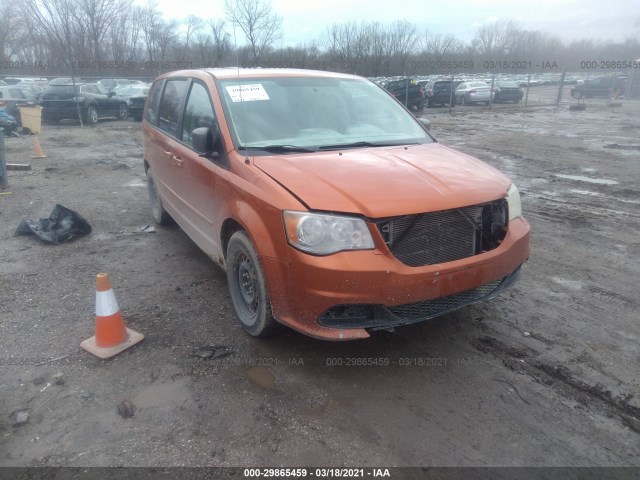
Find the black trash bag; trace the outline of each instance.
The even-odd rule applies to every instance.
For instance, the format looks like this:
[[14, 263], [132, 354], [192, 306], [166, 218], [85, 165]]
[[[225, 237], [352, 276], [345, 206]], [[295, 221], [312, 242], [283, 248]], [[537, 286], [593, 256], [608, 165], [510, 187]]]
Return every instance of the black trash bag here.
[[55, 244], [61, 244], [76, 238], [91, 233], [91, 227], [87, 221], [76, 212], [56, 203], [49, 218], [35, 221], [27, 220], [23, 220], [16, 230], [15, 235], [29, 235], [34, 234], [44, 241]]

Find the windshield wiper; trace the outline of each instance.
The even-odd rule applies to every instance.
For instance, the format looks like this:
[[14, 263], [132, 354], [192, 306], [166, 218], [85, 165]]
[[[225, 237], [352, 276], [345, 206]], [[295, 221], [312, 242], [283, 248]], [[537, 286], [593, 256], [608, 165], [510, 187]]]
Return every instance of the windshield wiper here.
[[277, 153], [300, 152], [306, 153], [315, 152], [316, 150], [304, 147], [297, 146], [293, 145], [278, 145], [256, 146], [242, 146], [242, 145], [238, 147], [238, 149], [253, 150], [261, 150], [269, 152]]
[[350, 143], [331, 145], [325, 145], [318, 147], [320, 151], [321, 150], [331, 150], [345, 148], [373, 147], [401, 146], [402, 145], [413, 145], [417, 144], [416, 142], [404, 143], [391, 143], [377, 142], [359, 141], [357, 142]]

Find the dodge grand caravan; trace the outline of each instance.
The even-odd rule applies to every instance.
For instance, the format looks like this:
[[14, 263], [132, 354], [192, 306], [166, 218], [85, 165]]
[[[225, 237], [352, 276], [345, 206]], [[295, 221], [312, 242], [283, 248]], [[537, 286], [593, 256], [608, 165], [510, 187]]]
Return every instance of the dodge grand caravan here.
[[174, 220], [211, 259], [226, 271], [232, 304], [241, 326], [252, 336], [267, 336], [280, 323], [322, 340], [349, 340], [369, 337], [369, 332], [423, 321], [492, 297], [515, 282], [529, 254], [529, 225], [523, 217], [518, 189], [507, 177], [479, 160], [438, 143], [409, 111], [375, 84], [357, 76], [306, 70], [210, 69], [171, 72], [157, 77], [148, 94], [144, 115], [144, 162], [153, 217], [160, 225]]

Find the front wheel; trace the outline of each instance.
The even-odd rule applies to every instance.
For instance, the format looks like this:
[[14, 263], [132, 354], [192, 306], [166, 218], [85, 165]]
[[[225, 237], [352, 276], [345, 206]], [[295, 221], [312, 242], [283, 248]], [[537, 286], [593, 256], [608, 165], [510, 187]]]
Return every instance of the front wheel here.
[[151, 168], [149, 168], [146, 173], [148, 194], [152, 212], [154, 219], [159, 225], [167, 225], [173, 222], [170, 216], [163, 206], [161, 198], [158, 192], [154, 177]]
[[92, 125], [96, 125], [98, 121], [98, 112], [95, 106], [92, 105], [88, 107], [86, 116], [86, 120], [88, 124]]
[[257, 337], [263, 337], [273, 334], [279, 326], [272, 316], [271, 307], [263, 271], [259, 261], [257, 253], [251, 241], [246, 233], [240, 229], [232, 235], [227, 248], [226, 263], [227, 277], [230, 294], [236, 315], [244, 330], [251, 335]]

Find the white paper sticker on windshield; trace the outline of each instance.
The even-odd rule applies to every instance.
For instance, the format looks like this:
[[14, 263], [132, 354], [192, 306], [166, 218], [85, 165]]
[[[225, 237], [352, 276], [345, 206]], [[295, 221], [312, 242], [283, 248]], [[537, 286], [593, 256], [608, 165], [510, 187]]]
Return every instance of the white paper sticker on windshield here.
[[270, 100], [269, 96], [261, 84], [251, 84], [249, 85], [241, 85], [227, 86], [226, 88], [233, 103], [242, 102], [253, 101]]

